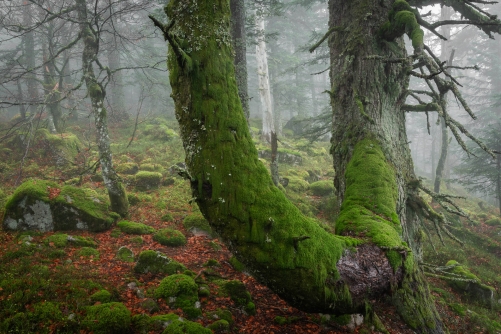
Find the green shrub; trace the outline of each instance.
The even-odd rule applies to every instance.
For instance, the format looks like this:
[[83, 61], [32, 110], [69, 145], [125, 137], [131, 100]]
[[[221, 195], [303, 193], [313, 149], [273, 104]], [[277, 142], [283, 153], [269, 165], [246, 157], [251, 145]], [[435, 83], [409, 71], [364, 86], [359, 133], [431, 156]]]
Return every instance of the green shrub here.
[[130, 234], [139, 234], [137, 235], [146, 234], [150, 234], [156, 231], [153, 227], [140, 223], [133, 222], [122, 220], [124, 221], [120, 221], [117, 225], [123, 233]]
[[115, 302], [94, 305], [87, 308], [87, 313], [84, 322], [87, 328], [95, 333], [126, 333], [130, 331], [131, 317], [131, 312], [121, 303]]
[[334, 186], [332, 181], [327, 181], [321, 180], [323, 181], [318, 181], [313, 183], [309, 186], [312, 193], [316, 196], [326, 196], [331, 194], [334, 190]]
[[182, 246], [186, 244], [186, 237], [178, 230], [173, 229], [169, 228], [165, 228], [158, 231], [154, 234], [153, 239], [163, 245], [168, 246]]

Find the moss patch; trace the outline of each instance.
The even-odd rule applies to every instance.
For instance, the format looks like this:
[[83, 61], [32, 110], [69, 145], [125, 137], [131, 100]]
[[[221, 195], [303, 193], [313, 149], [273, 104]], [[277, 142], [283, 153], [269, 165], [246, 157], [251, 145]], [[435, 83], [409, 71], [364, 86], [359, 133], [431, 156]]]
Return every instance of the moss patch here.
[[106, 290], [100, 290], [90, 296], [90, 300], [95, 303], [96, 302], [107, 303], [111, 302], [111, 301], [112, 296], [111, 293]]
[[163, 175], [157, 172], [141, 171], [135, 175], [136, 189], [144, 191], [149, 190], [156, 189], [158, 188], [161, 182], [162, 176]]
[[333, 193], [334, 191], [334, 186], [332, 181], [330, 181], [324, 180], [326, 181], [321, 181], [313, 182], [309, 187], [311, 192], [316, 196], [327, 196]]
[[186, 237], [178, 230], [172, 229], [170, 228], [160, 229], [157, 233], [154, 234], [153, 239], [163, 245], [168, 246], [172, 246], [176, 247], [178, 246], [182, 246], [186, 244]]
[[125, 221], [120, 221], [117, 225], [123, 233], [130, 234], [138, 234], [136, 235], [149, 234], [155, 232], [155, 230], [153, 227], [146, 225], [142, 223], [133, 222], [124, 220]]
[[111, 303], [107, 303], [91, 306], [87, 308], [87, 313], [84, 322], [87, 328], [88, 328], [96, 333], [126, 333], [130, 331], [131, 317], [131, 312], [121, 303], [113, 302]]
[[133, 270], [137, 273], [164, 273], [170, 275], [186, 270], [185, 266], [171, 259], [159, 252], [156, 252], [152, 250], [147, 250], [140, 253], [138, 260]]
[[168, 301], [176, 307], [181, 308], [187, 317], [191, 318], [195, 318], [201, 315], [200, 304], [198, 301], [198, 287], [193, 278], [183, 274], [174, 274], [163, 279], [158, 287], [155, 291], [155, 298], [163, 298]]
[[183, 225], [187, 230], [191, 230], [196, 229], [204, 231], [210, 234], [212, 233], [212, 230], [210, 226], [208, 221], [199, 213], [193, 213], [185, 217], [183, 221]]

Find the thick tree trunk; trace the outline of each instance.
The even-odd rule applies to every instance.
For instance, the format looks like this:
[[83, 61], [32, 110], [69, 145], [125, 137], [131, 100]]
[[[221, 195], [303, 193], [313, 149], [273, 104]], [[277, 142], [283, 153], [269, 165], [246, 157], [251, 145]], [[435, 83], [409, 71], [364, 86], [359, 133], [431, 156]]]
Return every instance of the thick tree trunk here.
[[235, 67], [235, 73], [239, 96], [246, 119], [248, 120], [250, 115], [248, 91], [247, 74], [246, 47], [246, 35], [245, 22], [246, 18], [245, 9], [245, 4], [244, 0], [230, 0], [231, 18], [231, 33], [234, 51], [235, 51], [234, 63]]
[[[344, 205], [341, 220], [342, 231], [350, 236], [333, 235], [322, 229], [316, 221], [302, 215], [274, 185], [265, 167], [259, 160], [238, 97], [228, 31], [229, 9], [226, 3], [218, 1], [171, 0], [165, 9], [173, 26], [167, 27], [154, 20], [170, 43], [168, 62], [172, 91], [186, 155], [187, 171], [183, 174], [190, 180], [193, 196], [202, 212], [239, 260], [246, 264], [256, 278], [271, 288], [290, 303], [305, 310], [332, 313], [348, 313], [363, 309], [372, 296], [393, 292], [395, 303], [408, 323], [419, 331], [439, 334], [442, 329], [421, 274], [416, 267], [415, 256], [402, 240], [399, 233], [413, 215], [406, 205], [407, 180], [413, 178], [409, 151], [406, 145], [403, 115], [395, 107], [405, 84], [404, 69], [390, 66], [394, 81], [403, 81], [392, 95], [380, 83], [374, 88], [370, 86], [376, 76], [383, 80], [384, 67], [368, 62], [373, 68], [352, 68], [353, 64], [366, 63], [358, 59], [347, 66], [356, 71], [351, 76], [359, 86], [362, 73], [368, 72], [367, 89], [381, 89], [383, 101], [374, 101], [375, 106], [368, 113], [387, 130], [378, 129], [374, 124], [364, 128], [357, 104], [346, 94], [346, 101], [358, 126], [347, 115], [343, 117], [352, 133], [343, 137], [338, 130], [335, 134], [345, 140], [346, 153], [339, 155], [344, 179], [342, 196], [351, 206]], [[376, 8], [377, 15], [384, 15], [380, 8]], [[406, 236], [413, 232], [405, 228]], [[340, 116], [345, 112], [338, 110]]]
[[[329, 26], [342, 32], [334, 34], [329, 40], [331, 52], [331, 69], [333, 121], [332, 153], [334, 157], [335, 183], [338, 199], [341, 205], [341, 212], [336, 224], [336, 233], [361, 237], [370, 236], [375, 244], [384, 249], [389, 249], [382, 240], [389, 227], [398, 234], [398, 239], [403, 238], [410, 248], [403, 252], [405, 260], [404, 277], [393, 292], [393, 298], [399, 312], [408, 324], [420, 332], [438, 333], [443, 332], [442, 325], [430, 294], [423, 274], [417, 265], [422, 253], [414, 199], [420, 198], [414, 185], [415, 177], [405, 127], [405, 115], [399, 108], [405, 101], [409, 66], [405, 63], [383, 62], [381, 58], [398, 58], [407, 57], [401, 37], [389, 42], [380, 40], [380, 28], [388, 19], [388, 14], [392, 7], [393, 0], [370, 1], [360, 0], [347, 1], [341, 0], [329, 0], [330, 19]], [[364, 168], [377, 169], [377, 164], [352, 166], [359, 146], [369, 140], [372, 144], [363, 145], [380, 145], [385, 160], [379, 162], [395, 180], [393, 185], [391, 178], [361, 177]], [[377, 202], [386, 197], [385, 207]], [[390, 251], [386, 254], [391, 260], [395, 254]], [[399, 247], [389, 246], [395, 250]]]
[[81, 32], [84, 43], [84, 48], [82, 56], [82, 61], [83, 73], [88, 93], [91, 100], [92, 110], [94, 116], [97, 133], [97, 140], [101, 170], [105, 185], [108, 191], [108, 195], [110, 199], [111, 210], [123, 216], [127, 215], [128, 209], [128, 201], [125, 190], [118, 177], [113, 166], [109, 135], [108, 134], [106, 110], [104, 106], [105, 91], [103, 87], [98, 83], [94, 73], [93, 62], [97, 56], [99, 48], [99, 40], [95, 33], [88, 22], [87, 15], [86, 0], [76, 0]]
[[498, 206], [500, 214], [501, 217], [501, 156], [499, 153], [497, 156], [496, 166], [497, 168], [497, 175], [496, 190], [498, 201]]

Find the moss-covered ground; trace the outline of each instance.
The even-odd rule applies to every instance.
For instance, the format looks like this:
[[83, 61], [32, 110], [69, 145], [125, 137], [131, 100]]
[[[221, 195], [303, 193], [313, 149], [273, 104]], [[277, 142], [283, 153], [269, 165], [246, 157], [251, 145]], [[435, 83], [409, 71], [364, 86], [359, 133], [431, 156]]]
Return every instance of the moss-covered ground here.
[[[116, 163], [157, 166], [154, 171], [161, 173], [163, 180], [158, 189], [140, 191], [135, 188], [135, 177], [126, 173], [120, 174], [128, 185], [127, 189], [131, 203], [128, 221], [144, 224], [151, 231], [174, 229], [186, 236], [186, 243], [173, 248], [155, 240], [154, 234], [130, 235], [115, 225], [110, 230], [98, 233], [65, 231], [65, 235], [57, 233], [17, 232], [0, 231], [0, 333], [16, 332], [27, 333], [81, 333], [100, 332], [163, 333], [162, 319], [187, 318], [185, 312], [167, 299], [155, 297], [155, 293], [166, 273], [138, 273], [134, 271], [140, 253], [147, 250], [157, 251], [182, 265], [177, 267], [176, 272], [190, 277], [197, 283], [201, 314], [191, 314], [193, 323], [175, 322], [173, 326], [184, 326], [200, 333], [209, 326], [215, 331], [222, 328], [232, 333], [352, 333], [340, 318], [302, 312], [288, 305], [275, 294], [246, 274], [244, 265], [238, 263], [218, 237], [193, 232], [193, 222], [200, 214], [197, 208], [189, 203], [191, 196], [188, 182], [172, 173], [170, 167], [185, 160], [180, 139], [171, 133], [177, 129], [173, 120], [156, 119], [140, 124], [130, 147], [126, 149], [134, 127], [133, 123], [111, 129], [113, 139], [118, 138], [112, 146]], [[443, 246], [431, 227], [427, 226], [438, 254], [427, 243], [424, 261], [441, 267], [452, 259], [464, 265], [485, 284], [495, 288], [495, 302], [490, 309], [457, 291], [445, 281], [436, 277], [428, 277], [438, 310], [452, 333], [500, 332], [501, 304], [497, 303], [501, 289], [501, 228], [495, 221], [499, 213], [484, 203], [481, 207], [476, 199], [458, 202], [471, 215], [472, 221], [449, 219], [453, 225], [451, 232], [464, 241], [464, 247], [448, 239]], [[303, 161], [301, 166], [283, 164], [279, 166], [280, 176], [293, 182], [281, 189], [305, 214], [320, 219], [325, 230], [333, 232], [337, 209], [330, 185], [333, 174], [328, 142], [310, 144], [306, 141], [284, 136], [281, 146], [301, 154]], [[80, 187], [105, 195], [103, 183], [91, 181], [92, 171], [78, 175], [96, 154], [93, 150], [80, 150], [75, 166], [62, 169], [53, 165], [35, 143], [26, 161], [25, 176], [74, 182]], [[404, 324], [392, 306], [383, 299], [375, 302], [373, 308], [390, 333], [412, 333]], [[250, 296], [245, 305], [238, 304], [224, 288], [231, 281], [242, 282]], [[8, 196], [14, 193], [15, 168], [7, 168], [0, 176], [3, 193]], [[94, 326], [98, 313], [109, 314], [110, 321], [105, 329]], [[117, 256], [121, 246], [131, 250], [135, 258]], [[82, 138], [83, 129], [75, 125], [67, 130]], [[14, 149], [6, 165], [12, 166], [19, 156]], [[255, 314], [246, 308], [249, 301], [255, 305]], [[356, 328], [355, 332], [368, 331], [363, 325]], [[452, 189], [453, 194], [465, 195], [458, 189]], [[158, 131], [169, 134], [156, 139]], [[82, 242], [69, 241], [67, 235]], [[118, 322], [127, 324], [123, 329]]]

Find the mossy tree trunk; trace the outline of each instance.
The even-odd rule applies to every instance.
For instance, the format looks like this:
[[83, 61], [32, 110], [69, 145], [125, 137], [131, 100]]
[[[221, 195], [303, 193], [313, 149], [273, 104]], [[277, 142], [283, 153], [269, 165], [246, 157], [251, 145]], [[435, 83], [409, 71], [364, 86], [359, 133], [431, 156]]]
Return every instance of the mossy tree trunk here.
[[56, 71], [55, 59], [53, 55], [54, 47], [54, 22], [49, 22], [46, 26], [46, 35], [44, 36], [45, 42], [43, 46], [43, 60], [44, 64], [43, 69], [43, 77], [44, 79], [43, 84], [45, 104], [49, 115], [49, 130], [53, 133], [58, 132], [58, 133], [62, 132], [62, 113], [60, 103], [61, 94], [60, 89], [59, 77]]
[[86, 0], [76, 0], [77, 5], [78, 17], [80, 24], [80, 31], [84, 45], [82, 56], [82, 61], [83, 73], [89, 97], [91, 101], [97, 134], [97, 140], [101, 170], [105, 185], [107, 189], [111, 206], [111, 210], [123, 216], [127, 215], [128, 209], [128, 201], [125, 190], [118, 177], [113, 166], [109, 135], [107, 125], [107, 117], [106, 110], [104, 106], [105, 91], [103, 86], [98, 82], [94, 72], [93, 65], [97, 59], [99, 47], [99, 36], [88, 20], [86, 4]]
[[[167, 26], [152, 18], [170, 44], [168, 62], [173, 97], [186, 155], [187, 172], [183, 174], [190, 180], [193, 196], [202, 212], [239, 260], [244, 263], [256, 278], [268, 286], [290, 303], [304, 310], [331, 313], [348, 313], [362, 310], [372, 296], [393, 292], [395, 302], [410, 325], [423, 332], [440, 333], [442, 329], [421, 274], [416, 267], [414, 254], [404, 243], [400, 234], [403, 226], [412, 215], [406, 208], [406, 181], [413, 177], [409, 150], [406, 145], [403, 115], [399, 115], [395, 106], [406, 83], [403, 69], [389, 69], [394, 77], [396, 91], [390, 94], [381, 86], [384, 99], [375, 109], [385, 116], [377, 120], [386, 130], [378, 129], [375, 123], [366, 129], [360, 124], [368, 124], [349, 92], [345, 91], [346, 115], [341, 118], [355, 131], [344, 138], [338, 129], [336, 135], [345, 142], [346, 151], [336, 153], [342, 160], [340, 167], [345, 175], [341, 197], [351, 202], [341, 219], [345, 236], [328, 233], [314, 220], [303, 215], [273, 183], [264, 165], [260, 162], [246, 123], [237, 92], [229, 31], [229, 7], [226, 1], [173, 0], [165, 7], [171, 23]], [[364, 71], [372, 72], [364, 88], [369, 90], [376, 73], [383, 81], [380, 65]], [[356, 126], [347, 114], [351, 114], [358, 122]], [[361, 81], [360, 68], [355, 69]], [[340, 7], [350, 7], [347, 2]], [[353, 60], [346, 66], [353, 66]]]
[[[396, 257], [397, 263], [405, 258], [405, 270], [403, 278], [393, 290], [393, 300], [399, 312], [407, 323], [420, 332], [439, 333], [443, 331], [442, 325], [422, 273], [417, 264], [421, 256], [421, 236], [417, 213], [418, 191], [414, 185], [416, 180], [405, 128], [405, 114], [400, 109], [406, 98], [410, 66], [408, 62], [391, 62], [384, 59], [401, 59], [407, 57], [402, 37], [391, 36], [392, 41], [382, 41], [381, 27], [387, 20], [394, 1], [390, 0], [373, 1], [361, 0], [346, 1], [342, 0], [329, 0], [330, 30], [335, 31], [329, 40], [331, 55], [331, 101], [333, 109], [333, 124], [332, 153], [334, 158], [335, 184], [338, 199], [341, 206], [340, 216], [336, 222], [336, 233], [358, 237], [369, 236], [375, 244], [384, 249], [394, 249], [386, 253], [393, 263], [396, 250], [402, 258]], [[379, 144], [384, 157], [381, 167], [374, 163], [368, 167], [361, 164], [354, 166], [358, 146], [369, 139]], [[385, 246], [388, 225], [398, 234], [398, 239], [406, 242], [407, 247]], [[395, 179], [393, 184], [390, 177], [381, 178], [369, 174], [364, 177], [364, 168], [375, 170], [382, 168]], [[422, 42], [419, 38], [423, 33], [416, 30], [413, 45], [419, 51]]]
[[246, 17], [245, 4], [244, 0], [230, 0], [231, 20], [231, 33], [235, 55], [234, 60], [236, 81], [237, 83], [238, 92], [246, 119], [249, 119], [250, 114], [249, 103], [247, 77], [246, 46], [246, 34], [245, 23]]

